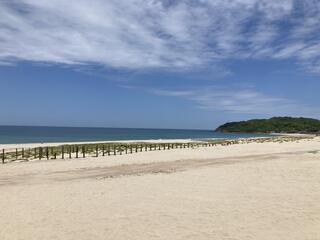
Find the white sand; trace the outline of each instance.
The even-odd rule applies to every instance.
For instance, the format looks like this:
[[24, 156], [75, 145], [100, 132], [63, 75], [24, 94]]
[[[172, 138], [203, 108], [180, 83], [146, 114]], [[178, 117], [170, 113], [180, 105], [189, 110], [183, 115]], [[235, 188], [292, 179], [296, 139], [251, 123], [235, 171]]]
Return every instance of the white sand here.
[[255, 143], [192, 149], [181, 149], [130, 154], [128, 155], [81, 159], [40, 161], [0, 165], [0, 240], [33, 239], [45, 240], [50, 239], [82, 240], [93, 239], [201, 239], [296, 240], [320, 240], [320, 137], [313, 139], [287, 143]]

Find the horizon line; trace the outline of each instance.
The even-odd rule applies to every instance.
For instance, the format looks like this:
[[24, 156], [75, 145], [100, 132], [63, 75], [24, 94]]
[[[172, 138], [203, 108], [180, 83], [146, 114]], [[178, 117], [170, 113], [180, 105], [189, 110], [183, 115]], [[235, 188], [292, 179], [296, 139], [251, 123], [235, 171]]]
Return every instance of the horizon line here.
[[87, 127], [89, 126], [57, 126], [39, 125], [0, 125], [0, 127], [41, 127], [46, 128], [44, 127], [51, 128], [88, 128], [107, 129], [132, 129], [151, 130], [189, 130], [208, 131], [214, 131], [214, 128], [210, 129], [198, 129], [192, 128], [188, 129], [184, 128], [152, 128], [134, 127], [107, 127], [93, 126]]

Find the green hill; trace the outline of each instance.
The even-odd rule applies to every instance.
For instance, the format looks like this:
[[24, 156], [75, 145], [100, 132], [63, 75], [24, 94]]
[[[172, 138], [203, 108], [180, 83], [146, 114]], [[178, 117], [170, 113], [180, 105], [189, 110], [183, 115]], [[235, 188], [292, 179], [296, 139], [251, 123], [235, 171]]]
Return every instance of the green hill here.
[[226, 123], [218, 127], [215, 131], [221, 132], [248, 133], [320, 133], [320, 120], [308, 118], [279, 117], [274, 117], [269, 119], [256, 119], [245, 121], [236, 122], [232, 122]]

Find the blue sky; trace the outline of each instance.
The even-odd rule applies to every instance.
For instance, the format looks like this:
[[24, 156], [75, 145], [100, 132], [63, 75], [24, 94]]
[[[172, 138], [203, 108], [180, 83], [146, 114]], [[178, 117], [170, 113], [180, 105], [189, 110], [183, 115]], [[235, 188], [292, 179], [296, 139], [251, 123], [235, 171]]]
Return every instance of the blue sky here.
[[187, 0], [183, 1], [161, 0], [104, 0], [51, 1], [33, 0], [0, 1], [0, 125], [84, 126], [211, 129], [224, 122], [275, 116], [291, 116], [320, 117], [320, 1], [276, 0]]

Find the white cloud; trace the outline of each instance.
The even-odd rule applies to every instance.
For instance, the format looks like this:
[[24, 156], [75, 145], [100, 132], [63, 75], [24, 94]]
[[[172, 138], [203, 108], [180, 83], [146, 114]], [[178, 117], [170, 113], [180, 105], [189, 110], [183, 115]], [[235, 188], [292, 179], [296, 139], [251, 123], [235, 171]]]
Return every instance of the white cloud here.
[[189, 90], [191, 89], [177, 90], [148, 90], [152, 93], [161, 96], [177, 97], [189, 100], [196, 103], [199, 108], [209, 110], [216, 110], [234, 113], [257, 114], [273, 116], [280, 115], [302, 116], [319, 117], [319, 108], [300, 103], [296, 101], [284, 98], [275, 97], [262, 93], [251, 88], [247, 89], [248, 88], [231, 87], [227, 88], [215, 87], [206, 87], [208, 88]]
[[108, 67], [136, 69], [155, 68], [185, 68], [218, 64], [221, 59], [271, 58], [294, 58], [301, 62], [307, 69], [314, 70], [318, 69], [320, 56], [319, 47], [319, 37], [320, 5], [319, 1], [307, 0], [303, 1], [287, 0], [189, 0], [182, 1], [160, 0], [112, 0], [108, 1], [98, 0], [49, 0], [13, 0], [11, 1], [0, 1], [0, 64], [21, 60], [67, 64], [97, 64]]

